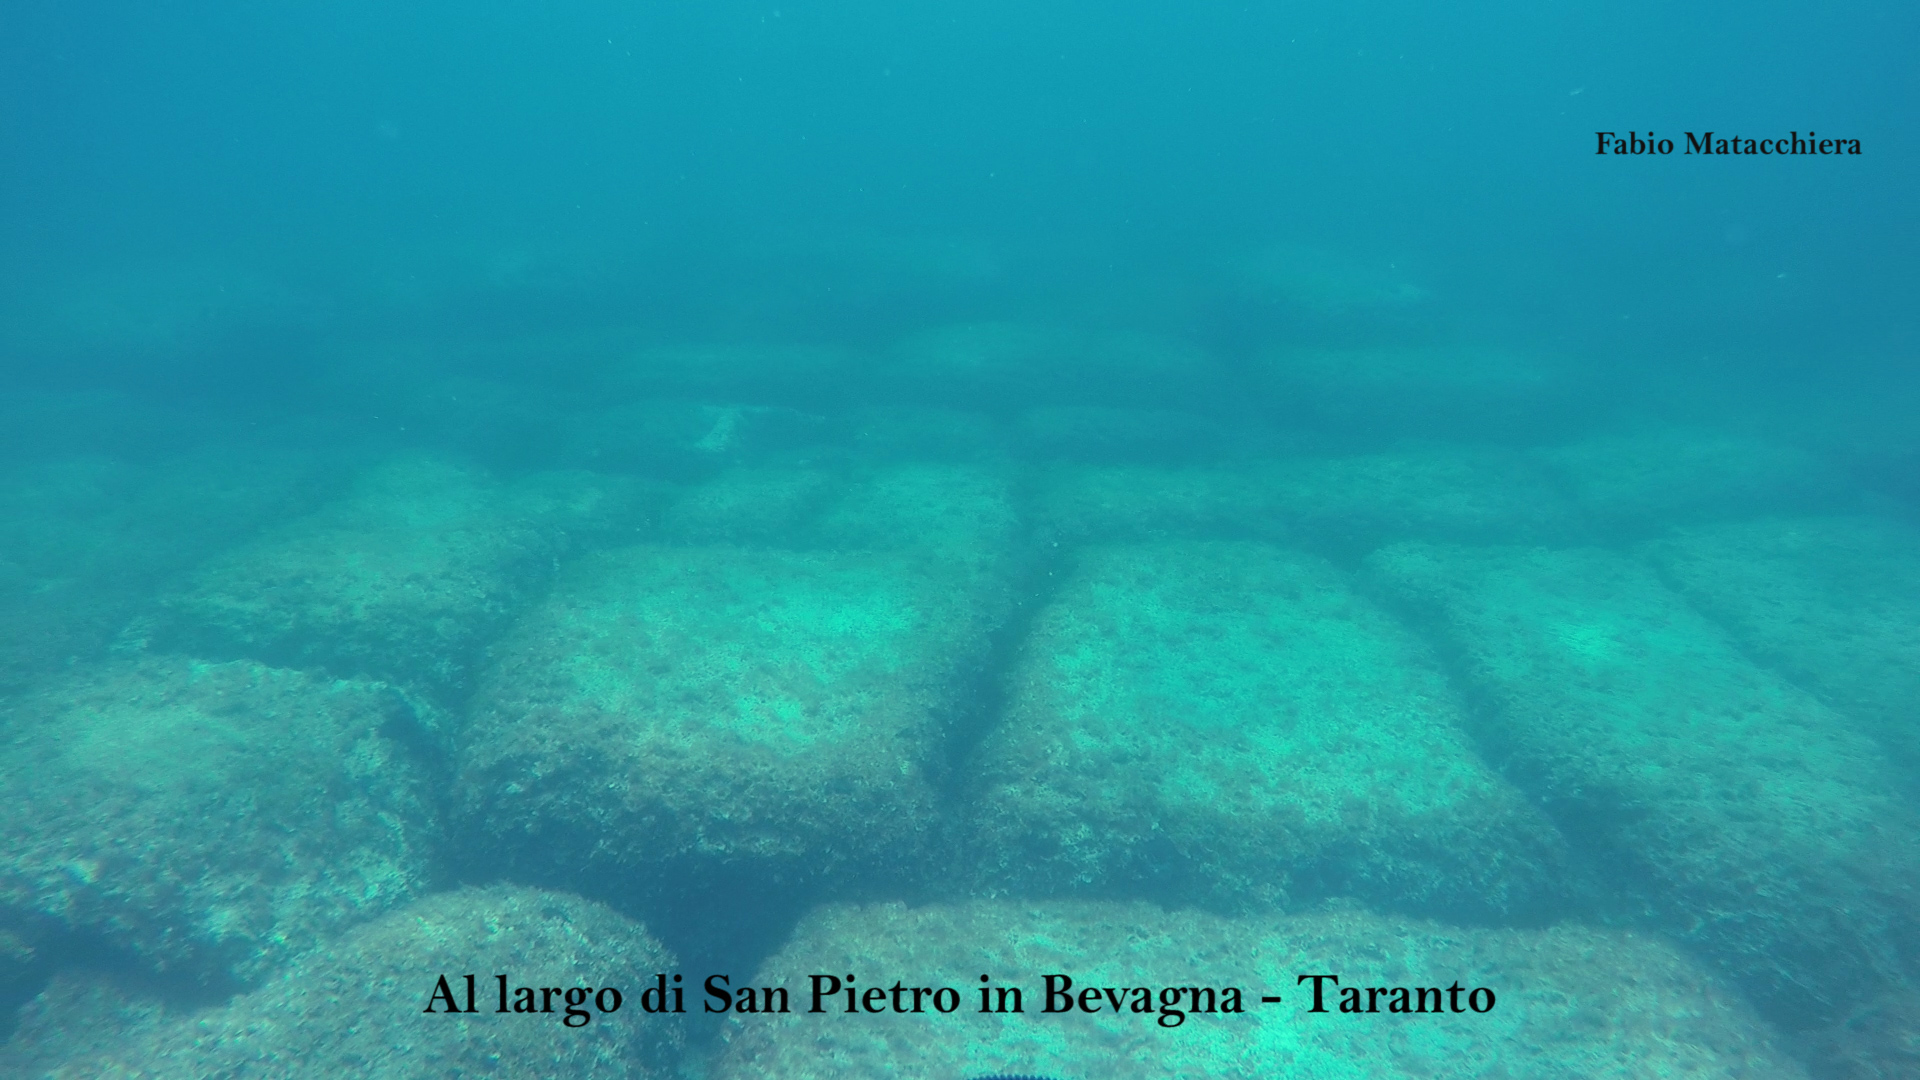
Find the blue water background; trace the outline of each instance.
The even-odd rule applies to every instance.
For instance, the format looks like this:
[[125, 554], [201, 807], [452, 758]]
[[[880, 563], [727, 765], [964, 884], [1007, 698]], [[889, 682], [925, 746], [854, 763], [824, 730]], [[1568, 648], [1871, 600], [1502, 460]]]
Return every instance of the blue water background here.
[[[178, 303], [206, 302], [234, 266], [274, 282], [274, 302], [194, 325], [191, 348], [149, 349], [17, 330], [0, 359], [13, 383], [139, 384], [145, 392], [295, 399], [313, 372], [316, 339], [407, 331], [507, 332], [608, 321], [682, 335], [874, 341], [941, 319], [1107, 309], [1226, 342], [1246, 329], [1193, 318], [1188, 300], [1222, 259], [1275, 242], [1305, 245], [1407, 273], [1443, 303], [1450, 327], [1575, 353], [1630, 380], [1683, 367], [1744, 390], [1851, 390], [1904, 375], [1916, 341], [1915, 66], [1920, 14], [1895, 4], [1561, 5], [998, 3], [125, 4], [13, 0], [0, 41], [0, 282], [22, 307], [118, 266], [212, 265]], [[1782, 134], [1795, 130], [1862, 139], [1862, 158], [1596, 158], [1594, 130]], [[900, 274], [870, 253], [900, 239], [957, 248], [948, 276]]]

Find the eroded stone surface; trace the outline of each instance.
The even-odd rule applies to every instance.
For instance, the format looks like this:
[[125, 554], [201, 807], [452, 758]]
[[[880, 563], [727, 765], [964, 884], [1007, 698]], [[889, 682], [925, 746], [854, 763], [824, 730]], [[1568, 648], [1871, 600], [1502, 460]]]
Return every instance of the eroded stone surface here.
[[112, 665], [82, 673], [11, 706], [1, 727], [0, 791], [11, 810], [10, 842], [0, 856], [0, 918], [100, 937], [153, 968], [205, 979], [251, 982], [322, 937], [388, 910], [421, 892], [437, 842], [437, 823], [406, 733], [416, 721], [399, 695], [375, 683], [330, 680], [244, 661], [216, 664], [162, 657]]
[[1339, 571], [1316, 557], [1257, 543], [1184, 543], [1092, 549], [1078, 557], [1072, 576], [1032, 628], [1012, 680], [1007, 715], [982, 745], [974, 807], [986, 887], [1033, 893], [1127, 894], [1240, 908], [1328, 895], [1356, 895], [1403, 910], [1510, 915], [1553, 903], [1565, 881], [1562, 843], [1552, 827], [1476, 757], [1446, 682], [1408, 633], [1352, 591]]

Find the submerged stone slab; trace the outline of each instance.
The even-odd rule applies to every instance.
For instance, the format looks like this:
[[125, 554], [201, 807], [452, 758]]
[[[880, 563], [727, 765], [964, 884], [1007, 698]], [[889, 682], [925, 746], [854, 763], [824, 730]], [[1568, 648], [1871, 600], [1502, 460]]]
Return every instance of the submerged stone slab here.
[[210, 552], [242, 540], [264, 524], [308, 511], [326, 484], [324, 462], [258, 448], [223, 448], [141, 462], [94, 456], [0, 468], [0, 688], [10, 692], [81, 662], [103, 659], [109, 649], [137, 642], [151, 622], [142, 615], [157, 585], [197, 564]]
[[369, 675], [446, 691], [464, 683], [474, 651], [497, 632], [546, 584], [571, 532], [589, 531], [633, 493], [622, 484], [583, 474], [538, 475], [508, 484], [445, 462], [413, 457], [393, 460], [367, 472], [343, 499], [207, 564], [164, 601], [172, 617], [161, 639], [200, 654], [249, 658], [349, 675]]
[[1890, 519], [1865, 517], [1771, 518], [1688, 529], [1641, 549], [1680, 591], [1729, 630], [1747, 653], [1776, 668], [1853, 719], [1911, 769], [1920, 766], [1920, 532]]
[[1006, 471], [989, 467], [956, 464], [912, 463], [863, 471], [844, 493], [809, 524], [805, 541], [829, 549], [910, 553], [934, 559], [952, 567], [990, 575], [1004, 572], [1023, 525]]
[[[1232, 919], [1136, 904], [981, 902], [955, 906], [828, 906], [811, 915], [750, 982], [755, 987], [787, 987], [792, 1011], [786, 1015], [734, 1014], [711, 1074], [717, 1080], [864, 1080], [1032, 1075], [1130, 1080], [1245, 1080], [1252, 1077], [1311, 1077], [1317, 1080], [1478, 1079], [1497, 1076], [1518, 1080], [1639, 1080], [1653, 1076], [1693, 1080], [1803, 1080], [1805, 1074], [1770, 1045], [1768, 1033], [1739, 998], [1669, 947], [1647, 937], [1567, 926], [1545, 931], [1472, 930], [1352, 912]], [[924, 994], [922, 1012], [846, 1014], [844, 993], [826, 999], [827, 1012], [809, 1014], [815, 973], [854, 974], [857, 988], [953, 987], [960, 1006], [943, 1015]], [[1492, 1009], [1391, 1014], [1392, 994], [1377, 995], [1377, 1014], [1340, 1014], [1339, 988], [1379, 986], [1446, 990], [1492, 989]], [[1095, 993], [1096, 1011], [1046, 1012], [1046, 976], [1065, 974], [1076, 996], [1084, 988], [1148, 988], [1148, 1010], [1137, 1013], [1138, 995], [1123, 992], [1121, 1012]], [[1245, 1012], [1197, 1011], [1189, 987], [1219, 990], [1241, 988]], [[1324, 1013], [1314, 1013], [1308, 974], [1337, 974], [1341, 987], [1322, 981]], [[1022, 1012], [1014, 1013], [997, 992], [1014, 986], [1023, 990]], [[979, 1007], [982, 974], [989, 976], [996, 1011]]]
[[1651, 921], [1716, 961], [1780, 1023], [1809, 1028], [1834, 1018], [1858, 1002], [1912, 981], [1920, 939], [1920, 828], [1880, 748], [1806, 692], [1750, 660], [1722, 631], [1662, 585], [1650, 568], [1611, 551], [1404, 546], [1379, 552], [1372, 567], [1386, 585], [1426, 610], [1489, 705], [1489, 737], [1507, 748], [1507, 774], [1540, 799]]
[[1499, 539], [1560, 537], [1575, 525], [1575, 516], [1543, 470], [1523, 456], [1507, 452], [1438, 448], [1373, 455], [1273, 458], [1215, 467], [1169, 468], [1146, 467], [1060, 468], [1050, 472], [1040, 494], [1042, 528], [1063, 539], [1099, 542], [1177, 538], [1255, 538], [1366, 550], [1380, 543], [1405, 538]]
[[1398, 909], [1486, 917], [1533, 911], [1560, 898], [1565, 876], [1561, 842], [1551, 825], [1476, 757], [1447, 684], [1414, 639], [1350, 589], [1342, 574], [1316, 557], [1256, 543], [1183, 543], [1087, 550], [1060, 593], [1035, 621], [1010, 684], [1007, 714], [981, 746], [973, 808], [983, 862], [983, 887], [1032, 894], [1129, 895], [1240, 908], [1346, 894]]
[[489, 851], [542, 874], [618, 874], [623, 888], [648, 892], [748, 872], [761, 884], [810, 880], [863, 867], [897, 871], [920, 860], [933, 822], [932, 771], [943, 750], [944, 722], [1000, 608], [999, 595], [968, 567], [914, 554], [645, 545], [585, 559], [499, 649], [499, 660], [483, 681], [461, 748], [458, 805]]
[[993, 417], [983, 412], [937, 407], [890, 406], [851, 410], [844, 419], [855, 453], [879, 460], [896, 459], [963, 461], [993, 459], [1004, 452], [1007, 435]]
[[0, 852], [0, 926], [54, 927], [128, 950], [146, 966], [213, 981], [251, 981], [320, 938], [405, 902], [421, 890], [438, 835], [423, 780], [403, 741], [414, 719], [396, 693], [372, 683], [328, 680], [248, 662], [208, 664], [179, 659], [154, 659], [86, 672], [15, 703], [0, 724], [0, 803], [8, 807], [9, 841]]
[[1538, 451], [1535, 455], [1591, 525], [1609, 534], [1646, 534], [1680, 524], [1769, 514], [1818, 512], [1858, 501], [1858, 489], [1825, 460], [1801, 448], [1732, 433], [1685, 429], [1662, 429], [1598, 437]]
[[0, 1075], [19, 1077], [42, 1077], [70, 1062], [95, 1057], [123, 1047], [176, 1019], [178, 1014], [169, 1012], [164, 1002], [149, 989], [143, 991], [111, 973], [81, 968], [54, 973], [13, 1016], [3, 1021], [10, 1026], [9, 1036], [0, 1042]]
[[[144, 1030], [108, 1052], [71, 1061], [47, 1073], [47, 1080], [219, 1077], [238, 1080], [307, 1076], [405, 1080], [474, 1076], [561, 1076], [586, 1080], [639, 1080], [672, 1075], [682, 1035], [673, 1017], [643, 1014], [637, 996], [654, 974], [673, 970], [673, 958], [639, 925], [595, 904], [562, 894], [495, 886], [430, 896], [306, 955], [282, 975], [230, 1003]], [[599, 1013], [590, 993], [579, 1006], [587, 1020], [568, 1027], [563, 996], [555, 995], [553, 1013], [499, 1014], [493, 973], [507, 973], [513, 986], [624, 988], [622, 1006], [612, 1013]], [[422, 1012], [444, 976], [458, 1006], [466, 1005], [465, 973], [477, 973], [475, 1013]]]
[[760, 543], [782, 546], [792, 545], [802, 524], [842, 487], [841, 478], [828, 469], [802, 466], [743, 466], [730, 469], [690, 488], [664, 510], [657, 530], [662, 538], [689, 543]]
[[600, 396], [595, 409], [567, 412], [559, 459], [597, 470], [681, 481], [700, 479], [737, 460], [796, 451], [821, 436], [820, 418], [790, 409], [688, 399], [636, 397], [622, 389]]

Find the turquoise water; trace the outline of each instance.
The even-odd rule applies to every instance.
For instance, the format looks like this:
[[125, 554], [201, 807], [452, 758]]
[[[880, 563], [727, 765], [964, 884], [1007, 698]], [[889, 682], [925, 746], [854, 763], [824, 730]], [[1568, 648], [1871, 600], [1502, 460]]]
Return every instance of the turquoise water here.
[[[193, 10], [24, 0], [0, 24], [0, 1075], [746, 1077], [1912, 1077], [1920, 1067], [1920, 347], [1910, 13], [1879, 4], [1694, 9], [1245, 5], [205, 5]], [[1687, 154], [1709, 129], [1719, 138], [1858, 140], [1860, 154]], [[1383, 991], [1376, 1013], [1315, 1012], [1304, 974]], [[1499, 1005], [1397, 1014], [1390, 989], [1458, 985]], [[847, 995], [898, 982], [965, 1003], [951, 1012]], [[1672, 154], [1595, 154], [1602, 131], [1675, 142]], [[519, 987], [554, 988], [551, 1012], [490, 1011]], [[1049, 974], [1101, 992], [1058, 1009]], [[981, 1007], [1003, 987], [1024, 991], [1022, 1011]]]

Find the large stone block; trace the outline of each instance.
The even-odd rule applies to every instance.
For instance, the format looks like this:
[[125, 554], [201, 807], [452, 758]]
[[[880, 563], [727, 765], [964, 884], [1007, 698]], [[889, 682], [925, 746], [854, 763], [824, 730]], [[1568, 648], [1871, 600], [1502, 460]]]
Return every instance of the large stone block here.
[[1920, 827], [1880, 747], [1805, 691], [1749, 659], [1728, 637], [1636, 561], [1608, 550], [1482, 549], [1405, 545], [1380, 552], [1372, 565], [1382, 582], [1425, 610], [1487, 705], [1488, 738], [1504, 747], [1507, 774], [1536, 796], [1620, 888], [1626, 909], [1717, 961], [1775, 1020], [1798, 1027], [1814, 1027], [1881, 993], [1910, 983], [1920, 942]]
[[410, 750], [419, 731], [399, 695], [374, 683], [328, 680], [242, 661], [214, 665], [172, 658], [111, 665], [50, 686], [6, 709], [0, 768], [0, 802], [8, 807], [9, 841], [0, 853], [0, 929], [10, 922], [36, 935], [62, 931], [98, 938], [130, 952], [145, 966], [221, 984], [251, 982], [321, 938], [401, 904], [423, 890], [439, 835], [423, 772]]
[[[46, 1080], [202, 1080], [274, 1080], [298, 1076], [406, 1080], [491, 1076], [561, 1076], [583, 1080], [642, 1080], [673, 1075], [682, 1036], [676, 1017], [643, 1014], [637, 997], [653, 974], [672, 970], [675, 961], [640, 925], [576, 897], [513, 887], [492, 887], [434, 895], [347, 934], [306, 956], [267, 984], [224, 1005], [141, 1030], [105, 1053], [81, 1057], [49, 1071]], [[494, 972], [508, 975], [511, 986], [586, 988], [571, 1024], [563, 995], [553, 995], [553, 1012], [498, 1013]], [[627, 991], [617, 1011], [599, 1012], [595, 992], [609, 985]], [[447, 1002], [465, 1009], [467, 973], [476, 974], [475, 1012], [448, 1013]], [[451, 995], [434, 999], [444, 977]]]
[[1087, 550], [1059, 594], [1035, 621], [1011, 681], [1007, 714], [980, 749], [974, 816], [983, 853], [982, 887], [1031, 894], [1127, 895], [1238, 908], [1349, 894], [1397, 909], [1488, 917], [1537, 911], [1563, 898], [1562, 844], [1554, 829], [1476, 755], [1446, 681], [1414, 639], [1351, 589], [1336, 568], [1315, 557], [1256, 543], [1186, 543]]
[[[1804, 1073], [1772, 1047], [1767, 1031], [1740, 999], [1671, 948], [1651, 938], [1570, 926], [1543, 931], [1466, 929], [1352, 912], [1228, 919], [1137, 904], [982, 902], [949, 907], [829, 906], [813, 914], [751, 980], [752, 987], [787, 987], [791, 1013], [732, 1015], [712, 1075], [717, 1080], [958, 1080], [989, 1075], [1038, 1075], [1126, 1080], [1232, 1080], [1279, 1076], [1334, 1080], [1477, 1080], [1497, 1076], [1520, 1080], [1644, 1080], [1804, 1080]], [[827, 998], [823, 1012], [809, 1013], [814, 974], [854, 975], [856, 990], [946, 986], [958, 990], [959, 1008], [942, 1015], [924, 994], [920, 1013], [884, 1011], [846, 1015], [844, 993]], [[1391, 1013], [1392, 994], [1374, 995], [1378, 1013], [1340, 1014], [1339, 988], [1396, 987], [1437, 989], [1442, 1011]], [[1068, 975], [1075, 997], [1086, 988], [1126, 988], [1118, 1011], [1101, 992], [1091, 998], [1098, 1011], [1046, 1012], [1046, 976]], [[1188, 987], [1242, 989], [1244, 1013], [1194, 1011]], [[1453, 986], [1494, 991], [1489, 1012], [1451, 1011], [1446, 1001]], [[1340, 987], [1322, 980], [1324, 1013], [1313, 1013], [1312, 973], [1339, 975]], [[1012, 1012], [997, 992], [1022, 988], [1022, 1012]], [[992, 1011], [981, 1010], [981, 975], [988, 975]], [[1132, 987], [1152, 993], [1144, 1012]]]

